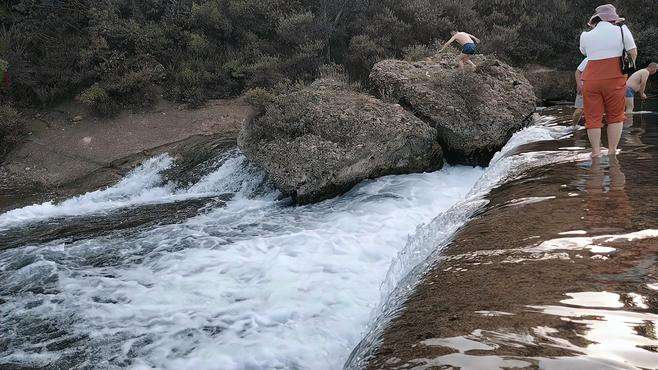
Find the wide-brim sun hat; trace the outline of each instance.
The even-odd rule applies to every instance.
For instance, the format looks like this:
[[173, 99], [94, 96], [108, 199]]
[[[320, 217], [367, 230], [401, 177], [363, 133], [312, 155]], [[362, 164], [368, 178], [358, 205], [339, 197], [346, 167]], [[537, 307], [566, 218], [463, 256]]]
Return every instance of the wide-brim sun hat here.
[[606, 4], [599, 6], [595, 9], [595, 13], [589, 20], [588, 24], [591, 25], [594, 18], [599, 17], [603, 21], [613, 23], [617, 23], [621, 22], [626, 19], [621, 17], [617, 14], [616, 8], [611, 4]]

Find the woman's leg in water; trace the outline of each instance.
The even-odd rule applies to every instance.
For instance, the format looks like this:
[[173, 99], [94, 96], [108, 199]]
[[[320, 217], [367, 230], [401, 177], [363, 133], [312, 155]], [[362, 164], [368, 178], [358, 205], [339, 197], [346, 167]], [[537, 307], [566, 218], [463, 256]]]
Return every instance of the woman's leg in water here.
[[592, 151], [591, 156], [594, 157], [600, 157], [601, 155], [601, 129], [599, 128], [592, 128], [587, 130], [588, 137], [592, 148]]
[[617, 148], [622, 134], [624, 120], [626, 117], [626, 100], [625, 96], [627, 87], [626, 88], [625, 78], [617, 78], [619, 79], [609, 81], [606, 86], [605, 105], [606, 117], [609, 123], [607, 128], [608, 144], [609, 153], [616, 153]]
[[608, 124], [607, 130], [608, 142], [608, 150], [609, 155], [615, 153], [616, 153], [617, 147], [619, 143], [623, 128], [623, 122]]
[[576, 108], [574, 111], [572, 118], [572, 125], [575, 127], [579, 124], [583, 111], [581, 108]]
[[603, 116], [605, 109], [604, 95], [602, 94], [601, 81], [596, 81], [586, 80], [584, 82], [583, 91], [584, 107], [585, 123], [589, 140], [592, 148], [591, 157], [597, 157], [601, 156], [601, 131]]

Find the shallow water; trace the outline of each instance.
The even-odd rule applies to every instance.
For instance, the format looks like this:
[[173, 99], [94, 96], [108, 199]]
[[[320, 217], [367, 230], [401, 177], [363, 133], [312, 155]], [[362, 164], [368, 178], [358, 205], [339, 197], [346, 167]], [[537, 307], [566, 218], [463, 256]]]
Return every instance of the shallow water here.
[[[582, 328], [579, 341], [565, 339], [564, 327], [560, 330], [544, 326], [538, 326], [527, 329], [510, 328], [499, 331], [487, 331], [478, 329], [465, 336], [446, 338], [433, 338], [422, 341], [421, 346], [438, 346], [452, 349], [457, 352], [433, 358], [417, 359], [415, 369], [423, 369], [437, 367], [458, 367], [465, 370], [492, 370], [504, 368], [510, 368], [573, 369], [595, 370], [606, 369], [646, 369], [655, 368], [658, 358], [654, 349], [657, 343], [655, 336], [655, 326], [658, 321], [658, 315], [651, 313], [622, 310], [625, 306], [619, 294], [608, 292], [578, 292], [565, 294], [570, 298], [561, 301], [562, 305], [548, 306], [528, 306], [530, 310], [557, 317]], [[573, 353], [569, 356], [522, 356], [514, 354], [503, 355], [494, 351], [504, 348], [515, 348], [517, 353], [526, 349], [531, 350], [537, 346]], [[636, 294], [636, 300], [641, 304], [646, 298]]]
[[431, 244], [434, 231], [428, 233], [430, 257], [422, 263], [388, 295], [386, 306], [366, 337], [354, 351], [346, 368], [436, 368], [487, 369], [512, 368], [581, 369], [645, 369], [658, 367], [656, 272], [655, 259], [658, 242], [656, 149], [658, 141], [658, 122], [653, 114], [637, 114], [625, 125], [620, 154], [593, 160], [588, 156], [585, 131], [561, 140], [530, 144], [513, 151], [486, 170], [483, 180], [498, 167], [512, 179], [487, 195], [490, 203], [452, 238], [451, 245], [446, 250]]
[[[264, 182], [264, 175], [250, 166], [237, 150], [209, 164], [209, 173], [194, 185], [184, 188], [163, 180], [162, 173], [174, 164], [167, 155], [150, 159], [117, 185], [57, 203], [46, 203], [13, 210], [0, 215], [0, 232], [17, 247], [0, 251], [0, 327], [11, 329], [0, 332], [0, 366], [14, 364], [27, 367], [74, 368], [153, 367], [163, 369], [253, 369], [272, 368], [339, 369], [362, 336], [391, 302], [391, 292], [412, 270], [449, 240], [452, 234], [486, 202], [481, 197], [494, 187], [536, 165], [565, 160], [582, 154], [529, 153], [512, 156], [516, 147], [533, 141], [553, 139], [570, 133], [549, 118], [541, 118], [536, 125], [516, 134], [488, 168], [448, 167], [434, 173], [391, 176], [364, 182], [343, 196], [313, 205], [292, 207]], [[92, 233], [60, 232], [83, 221], [113, 218], [134, 219], [128, 232], [111, 229]], [[209, 202], [190, 208], [179, 218], [167, 218], [172, 209], [161, 206], [207, 198]], [[56, 237], [28, 240], [15, 230], [33, 227]], [[145, 222], [142, 210], [148, 206], [150, 214], [162, 212], [163, 223]]]

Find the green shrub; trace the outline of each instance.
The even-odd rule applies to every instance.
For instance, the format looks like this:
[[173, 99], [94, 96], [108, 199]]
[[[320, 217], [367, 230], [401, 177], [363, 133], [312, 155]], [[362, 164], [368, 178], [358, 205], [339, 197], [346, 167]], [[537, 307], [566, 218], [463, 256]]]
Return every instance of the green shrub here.
[[198, 54], [203, 54], [207, 51], [209, 47], [209, 43], [206, 37], [202, 34], [192, 33], [190, 36], [190, 40], [188, 46], [190, 50]]
[[255, 107], [257, 110], [262, 111], [270, 104], [274, 101], [276, 94], [272, 92], [274, 91], [263, 88], [257, 87], [246, 91], [245, 96], [245, 101], [249, 104]]
[[318, 74], [320, 78], [329, 78], [334, 79], [338, 81], [347, 81], [348, 77], [343, 66], [335, 63], [331, 63], [327, 64], [323, 64], [319, 69]]
[[[160, 87], [168, 99], [199, 105], [208, 99], [234, 96], [256, 87], [272, 88], [284, 79], [309, 81], [316, 77], [323, 64], [340, 64], [353, 80], [366, 81], [372, 65], [383, 58], [395, 57], [418, 61], [428, 54], [426, 46], [436, 39], [447, 39], [452, 29], [471, 32], [483, 40], [478, 49], [484, 53], [492, 53], [516, 65], [532, 63], [573, 70], [579, 59], [578, 36], [599, 0], [504, 0], [488, 1], [466, 0], [384, 0], [380, 1], [278, 0], [175, 0], [80, 0], [64, 2], [60, 0], [13, 0], [0, 5], [0, 54], [8, 63], [12, 78], [12, 98], [15, 103], [47, 105], [71, 98], [98, 84], [105, 92], [108, 100], [99, 100], [98, 111], [109, 112], [124, 108], [150, 106], [156, 100]], [[641, 66], [658, 58], [658, 17], [658, 3], [654, 0], [618, 1], [619, 10], [636, 36]]]
[[121, 106], [116, 101], [112, 100], [106, 90], [101, 87], [97, 84], [95, 84], [81, 93], [80, 98], [81, 102], [86, 105], [99, 115], [104, 116], [111, 116], [116, 114], [121, 110]]
[[414, 45], [403, 48], [402, 51], [403, 55], [403, 59], [407, 61], [413, 62], [422, 60], [432, 55], [433, 54], [432, 50], [428, 47], [424, 45]]
[[271, 56], [264, 56], [259, 60], [243, 69], [238, 70], [241, 72], [232, 75], [241, 78], [249, 77], [245, 80], [246, 88], [259, 87], [271, 87], [285, 78], [284, 74], [282, 71], [282, 64], [280, 58]]
[[366, 35], [360, 35], [352, 38], [348, 51], [348, 62], [350, 75], [356, 79], [366, 81], [374, 64], [386, 57], [386, 50], [377, 41]]
[[24, 123], [21, 116], [16, 109], [6, 103], [4, 104], [0, 104], [0, 161], [21, 141], [25, 133]]

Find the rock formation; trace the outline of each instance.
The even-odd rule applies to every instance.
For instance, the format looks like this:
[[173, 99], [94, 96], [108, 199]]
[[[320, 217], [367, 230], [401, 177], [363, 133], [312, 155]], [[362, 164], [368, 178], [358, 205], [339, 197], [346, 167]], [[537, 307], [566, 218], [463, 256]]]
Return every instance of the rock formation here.
[[252, 161], [260, 165], [283, 194], [291, 196], [298, 203], [314, 202], [341, 194], [362, 180], [387, 175], [438, 170], [443, 164], [441, 148], [436, 141], [436, 130], [397, 104], [390, 104], [358, 91], [344, 82], [337, 79], [324, 78], [301, 89], [278, 96], [259, 117], [243, 126], [238, 141], [240, 149]]
[[512, 134], [523, 126], [526, 120], [534, 111], [536, 98], [532, 87], [523, 74], [506, 64], [492, 57], [478, 56], [473, 58], [478, 66], [476, 72], [456, 70], [455, 54], [447, 53], [416, 62], [410, 62], [398, 60], [384, 60], [375, 65], [370, 75], [370, 81], [382, 99], [397, 102], [438, 131], [438, 141], [442, 147], [449, 162], [460, 164], [487, 165], [493, 154], [505, 144]]
[[538, 99], [545, 101], [550, 101], [554, 102], [561, 101], [571, 101], [575, 98], [576, 88], [574, 77], [574, 71], [565, 71], [552, 69], [540, 66], [529, 66], [524, 74], [531, 84]]

